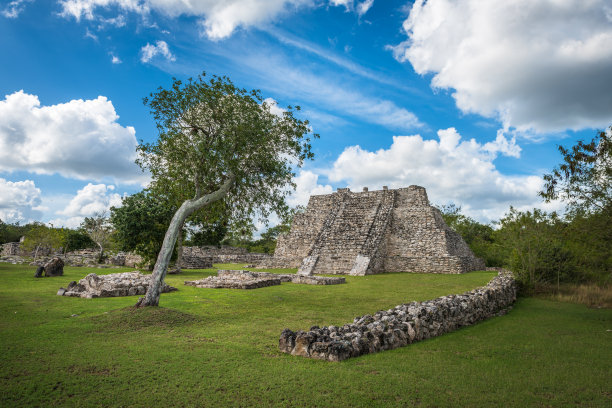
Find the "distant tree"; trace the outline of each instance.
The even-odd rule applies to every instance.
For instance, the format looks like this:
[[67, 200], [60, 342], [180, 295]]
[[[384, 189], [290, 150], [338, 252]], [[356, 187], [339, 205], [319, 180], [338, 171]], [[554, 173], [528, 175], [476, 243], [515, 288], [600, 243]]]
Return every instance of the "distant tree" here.
[[62, 241], [62, 245], [66, 252], [96, 247], [97, 245], [91, 238], [87, 232], [82, 230], [77, 230], [67, 229], [63, 231]]
[[495, 231], [491, 225], [482, 224], [467, 216], [461, 213], [461, 207], [454, 204], [439, 207], [444, 220], [447, 225], [461, 235], [464, 240], [477, 257], [484, 259], [487, 266], [502, 266], [504, 262], [503, 248], [495, 241]]
[[293, 165], [301, 166], [304, 159], [313, 157], [308, 135], [311, 131], [308, 122], [296, 118], [293, 113], [300, 109], [289, 107], [279, 116], [271, 112], [270, 106], [257, 90], [248, 92], [235, 86], [227, 77], [214, 76], [206, 82], [204, 73], [194, 80], [190, 79], [185, 83], [175, 79], [170, 89], [160, 88], [143, 101], [150, 108], [159, 132], [159, 139], [154, 144], [142, 143], [138, 148], [140, 155], [137, 164], [151, 173], [153, 181], [163, 188], [175, 184], [190, 186], [194, 195], [182, 203], [172, 218], [154, 268], [152, 280], [145, 297], [139, 300], [138, 306], [157, 306], [167, 269], [179, 232], [187, 218], [195, 212], [222, 199], [231, 210], [231, 219], [250, 219], [255, 213], [263, 220], [272, 212], [283, 214], [288, 210], [285, 200], [288, 185], [292, 185]]
[[92, 240], [99, 247], [99, 260], [102, 260], [104, 251], [110, 243], [112, 234], [112, 228], [106, 212], [97, 212], [91, 217], [86, 217], [81, 224], [80, 228], [87, 233]]
[[548, 202], [558, 198], [568, 203], [572, 209], [586, 211], [601, 211], [612, 212], [612, 126], [605, 131], [601, 131], [588, 143], [581, 141], [569, 149], [558, 145], [558, 149], [563, 156], [563, 163], [557, 167], [553, 169], [552, 173], [544, 175], [545, 187], [539, 194]]
[[511, 207], [509, 212], [500, 221], [499, 240], [508, 250], [507, 265], [515, 274], [524, 291], [537, 290], [539, 286], [575, 280], [576, 276], [572, 261], [572, 255], [566, 245], [564, 232], [567, 226], [554, 212], [549, 214], [539, 209], [533, 209], [533, 211], [518, 211]]
[[0, 220], [0, 244], [11, 242], [18, 242], [20, 238], [26, 234], [30, 227], [29, 225], [20, 225], [18, 222], [13, 224], [6, 223]]
[[62, 244], [62, 233], [57, 229], [48, 227], [41, 223], [32, 223], [25, 236], [25, 238], [21, 246], [27, 251], [34, 251], [34, 262], [37, 259], [40, 249], [43, 248], [51, 250], [60, 248]]
[[146, 189], [135, 194], [123, 198], [121, 207], [111, 207], [110, 222], [114, 230], [114, 238], [120, 249], [124, 251], [133, 251], [142, 257], [145, 264], [153, 264], [160, 250], [166, 232], [173, 214], [176, 210], [165, 196], [152, 194], [150, 190]]

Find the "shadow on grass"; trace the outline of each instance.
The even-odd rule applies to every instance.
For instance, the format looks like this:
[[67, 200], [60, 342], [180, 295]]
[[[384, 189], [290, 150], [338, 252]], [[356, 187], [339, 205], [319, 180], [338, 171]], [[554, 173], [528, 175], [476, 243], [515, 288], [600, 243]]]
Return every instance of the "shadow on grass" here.
[[160, 307], [152, 307], [138, 308], [130, 306], [124, 308], [110, 311], [90, 318], [94, 326], [94, 332], [133, 332], [151, 328], [158, 329], [172, 329], [192, 324], [201, 321], [200, 317], [176, 310]]

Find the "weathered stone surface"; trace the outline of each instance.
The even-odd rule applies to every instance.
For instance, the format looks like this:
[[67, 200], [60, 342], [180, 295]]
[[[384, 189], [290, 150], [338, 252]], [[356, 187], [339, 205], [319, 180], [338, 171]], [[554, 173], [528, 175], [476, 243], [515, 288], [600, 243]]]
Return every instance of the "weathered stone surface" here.
[[[78, 282], [74, 281], [70, 283], [63, 294], [65, 296], [70, 296], [88, 298], [125, 296], [144, 295], [146, 292], [151, 279], [151, 275], [144, 275], [137, 271], [135, 272], [129, 272], [104, 275], [98, 275], [94, 273], [89, 274]], [[162, 293], [174, 291], [178, 289], [165, 284], [162, 289]]]
[[42, 266], [38, 266], [34, 276], [36, 278], [41, 278], [44, 272], [44, 267]]
[[62, 276], [63, 275], [63, 271], [64, 263], [62, 259], [56, 257], [52, 259], [52, 260], [45, 264], [44, 268], [44, 272], [45, 276], [50, 277]]
[[352, 323], [340, 327], [334, 326], [322, 327], [314, 326], [308, 331], [293, 331], [288, 328], [282, 331], [279, 341], [279, 349], [283, 352], [295, 355], [331, 361], [339, 361], [352, 357], [400, 347], [422, 340], [456, 330], [461, 327], [468, 326], [493, 316], [505, 314], [509, 310], [516, 299], [516, 284], [512, 273], [504, 270], [499, 272], [487, 285], [459, 295], [451, 295], [424, 302], [414, 302], [397, 306], [386, 311], [380, 311], [372, 315], [357, 316]]
[[191, 281], [185, 281], [185, 285], [198, 287], [199, 288], [219, 288], [242, 289], [253, 289], [277, 285], [281, 285], [281, 278], [270, 276], [259, 276], [255, 274], [252, 274], [247, 271], [242, 271], [242, 274], [230, 274], [218, 276], [211, 276], [201, 280]]
[[290, 233], [279, 235], [274, 258], [260, 262], [259, 267], [284, 267], [298, 268], [298, 274], [304, 275], [321, 274], [342, 274], [361, 275], [385, 272], [459, 273], [485, 268], [484, 262], [475, 256], [459, 235], [445, 224], [439, 211], [430, 205], [424, 188], [416, 186], [394, 190], [366, 191], [356, 194], [347, 189], [339, 189], [336, 193], [311, 197], [306, 211], [295, 216]]
[[282, 282], [289, 282], [301, 284], [322, 285], [328, 285], [346, 283], [345, 278], [341, 277], [303, 276], [292, 274], [278, 274], [266, 272], [256, 272], [245, 270], [217, 270], [217, 276], [212, 276], [201, 280], [193, 281], [185, 281], [186, 285], [204, 288], [223, 288], [246, 289], [252, 289], [275, 285], [279, 285]]
[[272, 257], [268, 254], [254, 253], [249, 253], [245, 248], [225, 246], [202, 246], [200, 247], [183, 247], [181, 267], [187, 269], [202, 269], [211, 268], [213, 263], [239, 263], [256, 264]]
[[307, 276], [295, 274], [279, 274], [267, 272], [257, 272], [245, 270], [219, 270], [216, 274], [220, 277], [247, 274], [251, 276], [262, 277], [272, 277], [281, 279], [281, 282], [290, 282], [299, 284], [322, 285], [329, 285], [346, 283], [346, 279], [343, 277]]

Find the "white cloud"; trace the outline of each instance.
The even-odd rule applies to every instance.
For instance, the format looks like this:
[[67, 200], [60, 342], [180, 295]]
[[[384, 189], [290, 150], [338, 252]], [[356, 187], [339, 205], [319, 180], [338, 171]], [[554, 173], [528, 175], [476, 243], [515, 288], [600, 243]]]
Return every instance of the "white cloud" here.
[[111, 53], [110, 56], [111, 56], [111, 60], [112, 64], [121, 64], [122, 62], [120, 58], [115, 55]]
[[0, 220], [7, 223], [16, 223], [14, 222], [26, 223], [40, 219], [42, 214], [41, 199], [41, 191], [36, 187], [34, 182], [29, 180], [13, 182], [0, 178]]
[[298, 205], [306, 205], [311, 195], [329, 194], [333, 192], [333, 188], [329, 184], [324, 185], [318, 184], [319, 175], [307, 170], [301, 170], [298, 176], [293, 180], [296, 184], [296, 189], [288, 199], [287, 202], [290, 206], [294, 207]]
[[511, 126], [524, 131], [549, 132], [596, 127], [602, 128], [612, 122], [612, 45], [612, 23], [609, 0], [515, 0], [502, 2], [473, 0], [416, 0], [403, 27], [409, 39], [393, 48], [396, 58], [401, 61], [409, 61], [418, 74], [433, 73], [432, 87], [452, 90], [457, 106], [464, 112], [476, 113], [501, 120], [506, 127]]
[[150, 62], [155, 56], [159, 55], [163, 56], [166, 60], [171, 61], [175, 61], [176, 59], [174, 55], [170, 51], [168, 46], [166, 42], [162, 40], [158, 40], [155, 45], [153, 45], [148, 43], [141, 48], [141, 62], [146, 63]]
[[200, 23], [206, 36], [211, 39], [217, 40], [229, 37], [238, 27], [249, 27], [267, 22], [288, 11], [304, 6], [312, 6], [316, 4], [316, 0], [193, 0], [189, 1], [179, 0], [61, 0], [60, 4], [62, 8], [61, 14], [65, 17], [74, 17], [78, 22], [82, 17], [88, 20], [101, 19], [96, 14], [97, 9], [117, 8], [123, 12], [134, 12], [146, 17], [153, 10], [168, 17], [176, 17], [180, 15], [201, 17]]
[[115, 188], [113, 185], [97, 184], [88, 183], [85, 187], [77, 191], [77, 193], [63, 210], [57, 211], [56, 214], [64, 217], [50, 220], [50, 223], [56, 226], [62, 226], [74, 228], [79, 226], [85, 217], [91, 217], [98, 213], [107, 213], [111, 206], [119, 207], [122, 203], [121, 196], [114, 192]]
[[375, 0], [365, 0], [363, 1], [357, 5], [357, 12], [359, 16], [362, 16], [366, 14], [373, 5], [374, 1]]
[[102, 95], [92, 100], [73, 100], [67, 103], [46, 106], [42, 106], [37, 96], [18, 91], [0, 100], [0, 171], [27, 171], [39, 174], [59, 174], [68, 178], [101, 180], [107, 178], [130, 183], [143, 182], [145, 178], [134, 162], [137, 144], [134, 128], [130, 126], [124, 127], [117, 123], [118, 117], [111, 101]]
[[494, 160], [499, 153], [516, 156], [518, 147], [504, 139], [504, 135], [499, 132], [495, 141], [482, 145], [473, 139], [462, 140], [460, 134], [453, 128], [438, 131], [438, 140], [423, 140], [420, 135], [406, 136], [394, 136], [390, 147], [373, 152], [365, 150], [358, 146], [347, 147], [339, 156], [328, 173], [329, 180], [333, 182], [345, 182], [356, 191], [360, 191], [362, 187], [377, 188], [387, 185], [392, 188], [406, 187], [415, 184], [426, 188], [430, 199], [433, 203], [444, 204], [451, 202], [462, 205], [465, 213], [482, 221], [498, 220], [512, 205], [522, 210], [535, 206], [542, 207], [541, 200], [536, 196], [542, 185], [541, 177], [534, 175], [503, 175], [495, 167]]
[[[387, 99], [381, 99], [376, 96], [369, 96], [338, 82], [338, 78], [326, 78], [294, 66], [277, 56], [268, 55], [263, 60], [260, 54], [242, 53], [240, 57], [240, 65], [249, 67], [251, 76], [259, 75], [258, 79], [265, 84], [266, 88], [278, 95], [283, 95], [294, 100], [306, 100], [319, 107], [353, 117], [366, 122], [378, 124], [394, 130], [411, 130], [423, 126], [415, 114]], [[228, 53], [228, 58], [239, 58], [236, 56]]]
[[270, 108], [270, 112], [275, 115], [281, 117], [285, 111], [285, 109], [279, 107], [277, 101], [272, 98], [265, 98], [264, 103]]
[[28, 3], [34, 0], [13, 0], [8, 3], [4, 10], [0, 12], [4, 17], [9, 18], [17, 18], [21, 12], [23, 12], [25, 8], [27, 3]]
[[330, 0], [330, 4], [333, 6], [343, 6], [345, 7], [347, 12], [351, 10], [352, 9], [354, 0]]

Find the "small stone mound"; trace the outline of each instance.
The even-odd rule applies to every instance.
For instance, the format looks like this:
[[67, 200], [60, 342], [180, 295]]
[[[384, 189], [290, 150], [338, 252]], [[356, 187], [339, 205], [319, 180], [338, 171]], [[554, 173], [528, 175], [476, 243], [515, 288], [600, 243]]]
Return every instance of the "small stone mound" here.
[[219, 288], [242, 289], [253, 289], [277, 285], [281, 285], [281, 279], [277, 277], [267, 276], [260, 276], [256, 273], [252, 273], [248, 271], [239, 271], [241, 274], [223, 274], [220, 272], [229, 272], [227, 271], [218, 271], [218, 276], [211, 276], [201, 280], [191, 281], [185, 281], [185, 285], [198, 287], [199, 288]]
[[[61, 296], [67, 296], [89, 298], [145, 295], [151, 280], [151, 275], [144, 275], [137, 271], [135, 272], [129, 272], [104, 275], [98, 275], [94, 273], [89, 274], [78, 282], [72, 281], [67, 288], [60, 288], [57, 294]], [[161, 293], [165, 293], [177, 290], [177, 289], [166, 284], [165, 283]]]

